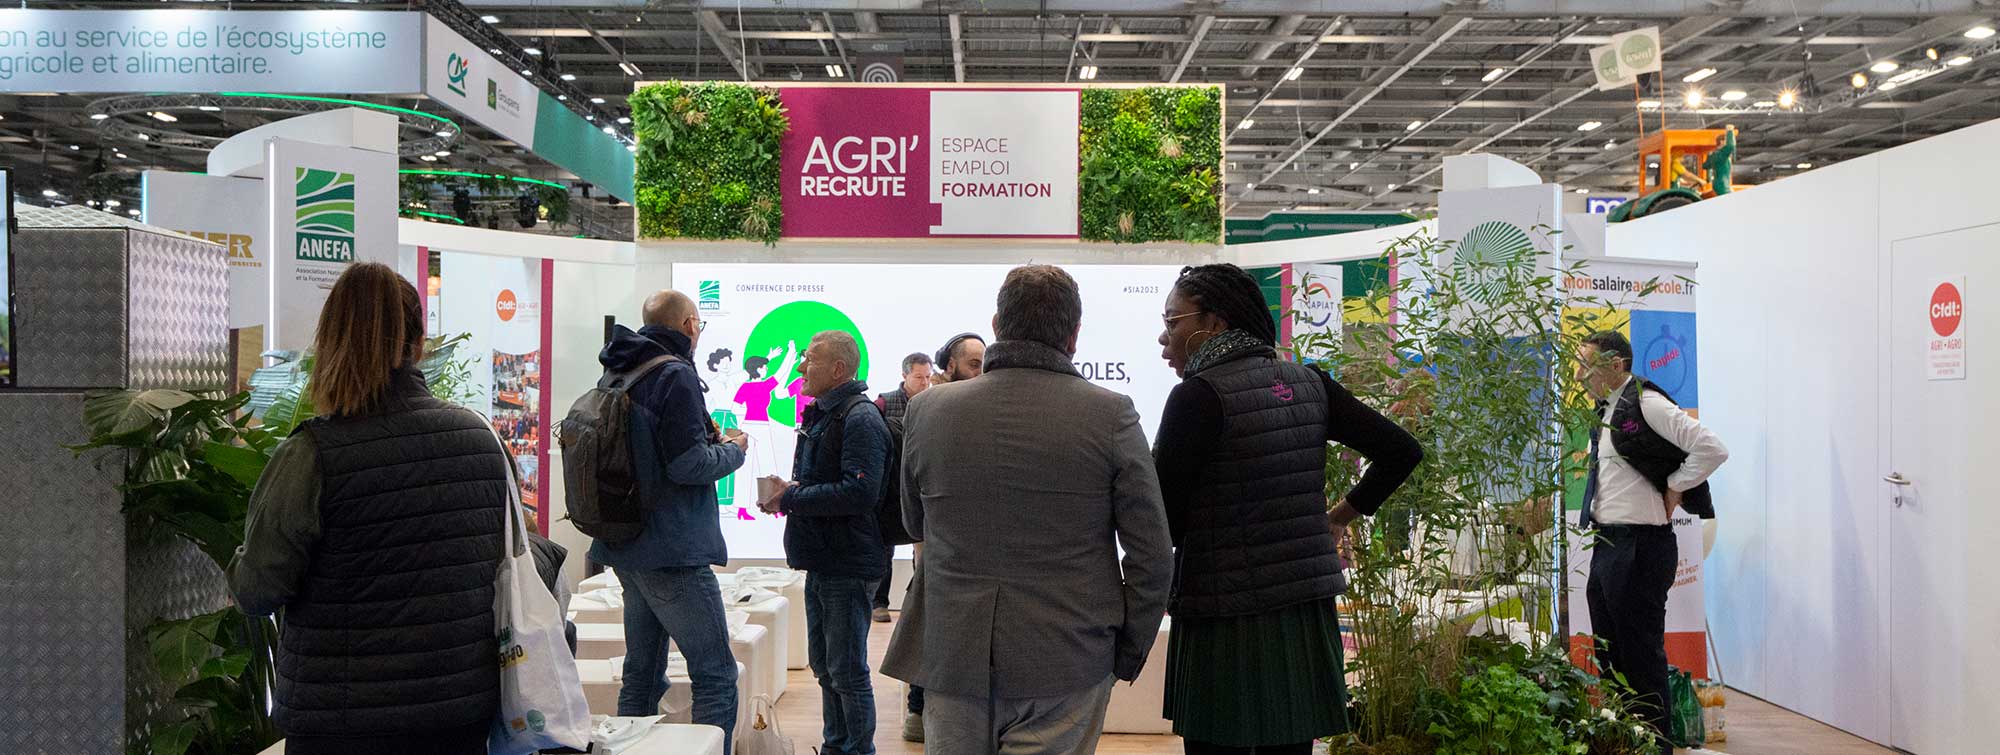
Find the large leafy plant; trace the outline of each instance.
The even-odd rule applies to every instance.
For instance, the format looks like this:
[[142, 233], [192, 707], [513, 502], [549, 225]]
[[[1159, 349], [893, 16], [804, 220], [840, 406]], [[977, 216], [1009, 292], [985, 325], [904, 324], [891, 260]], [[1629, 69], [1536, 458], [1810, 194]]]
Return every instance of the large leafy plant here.
[[[315, 413], [309, 400], [310, 354], [302, 357], [259, 420], [249, 409], [251, 391], [217, 399], [174, 390], [119, 390], [92, 395], [86, 400], [83, 419], [91, 439], [73, 450], [114, 449], [125, 470], [120, 488], [129, 531], [138, 536], [179, 538], [195, 546], [223, 571], [243, 542], [252, 491], [280, 441]], [[260, 751], [281, 737], [269, 716], [276, 677], [273, 662], [278, 626], [271, 617], [248, 617], [234, 605], [191, 617], [157, 621], [143, 632], [158, 677], [172, 693], [167, 708], [147, 726], [146, 736], [131, 748], [136, 755], [223, 755]], [[469, 392], [470, 360], [454, 357], [467, 335], [427, 340], [427, 356], [421, 364], [433, 396], [461, 403]]]
[[675, 81], [643, 87], [629, 97], [638, 148], [635, 169], [639, 234], [641, 238], [746, 239], [775, 243], [781, 231], [780, 141], [791, 126], [775, 90], [718, 82], [692, 84]]
[[[1413, 475], [1373, 517], [1357, 523], [1349, 534], [1354, 562], [1348, 608], [1358, 646], [1351, 659], [1353, 733], [1336, 744], [1336, 753], [1507, 752], [1623, 753], [1598, 721], [1630, 727], [1616, 700], [1586, 674], [1556, 674], [1551, 664], [1567, 664], [1563, 629], [1554, 616], [1561, 589], [1555, 558], [1571, 534], [1557, 524], [1555, 504], [1581, 468], [1565, 442], [1598, 426], [1575, 376], [1581, 338], [1598, 328], [1599, 302], [1561, 295], [1557, 271], [1536, 267], [1533, 254], [1482, 259], [1457, 256], [1452, 244], [1419, 233], [1393, 243], [1380, 264], [1398, 266], [1403, 273], [1362, 300], [1382, 322], [1351, 324], [1342, 337], [1303, 332], [1290, 347], [1333, 371], [1352, 394], [1398, 421], [1417, 438], [1427, 455]], [[1362, 471], [1354, 458], [1331, 452], [1327, 469], [1330, 492], [1349, 490]], [[1523, 654], [1491, 653], [1471, 631], [1477, 625], [1514, 631]]]
[[1178, 241], [1211, 244], [1220, 242], [1221, 91], [1216, 86], [1121, 89], [1086, 89], [1082, 93], [1079, 133], [1080, 236], [1085, 240], [1124, 242]]

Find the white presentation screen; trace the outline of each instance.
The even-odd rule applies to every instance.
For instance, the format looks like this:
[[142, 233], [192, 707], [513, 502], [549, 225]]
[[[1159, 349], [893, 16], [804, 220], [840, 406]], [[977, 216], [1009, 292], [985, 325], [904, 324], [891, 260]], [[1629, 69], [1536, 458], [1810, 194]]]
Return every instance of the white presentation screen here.
[[[798, 412], [799, 358], [816, 332], [837, 328], [854, 334], [862, 347], [862, 373], [872, 396], [898, 387], [901, 359], [911, 353], [933, 354], [953, 335], [974, 331], [990, 341], [997, 291], [1011, 265], [759, 264], [680, 264], [673, 265], [674, 288], [696, 297], [706, 326], [695, 353], [696, 366], [708, 387], [707, 402], [712, 415], [723, 427], [739, 427], [752, 437], [752, 457], [734, 477], [719, 484], [720, 516], [732, 559], [782, 559], [783, 520], [756, 511], [754, 479], [771, 473], [790, 479]], [[1179, 380], [1160, 357], [1159, 335], [1166, 296], [1180, 268], [1176, 266], [1065, 265], [1080, 285], [1085, 316], [1074, 366], [1093, 383], [1132, 397], [1149, 439], [1155, 430], [1167, 394]]]

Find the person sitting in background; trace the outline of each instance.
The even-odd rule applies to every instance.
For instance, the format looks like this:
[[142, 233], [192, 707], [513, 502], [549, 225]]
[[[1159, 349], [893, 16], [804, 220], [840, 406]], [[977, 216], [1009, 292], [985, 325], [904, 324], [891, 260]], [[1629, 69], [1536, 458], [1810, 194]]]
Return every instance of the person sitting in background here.
[[627, 644], [618, 716], [657, 716], [667, 688], [668, 643], [671, 639], [686, 659], [692, 687], [692, 721], [722, 728], [727, 753], [737, 715], [737, 671], [717, 578], [710, 567], [726, 565], [728, 557], [717, 514], [716, 482], [742, 467], [750, 442], [741, 432], [719, 434], [710, 419], [692, 357], [704, 327], [693, 301], [678, 291], [662, 290], [647, 298], [643, 308], [644, 327], [636, 333], [620, 324], [598, 357], [606, 372], [628, 375], [633, 415], [629, 424], [633, 473], [647, 511], [644, 531], [633, 541], [615, 544], [597, 539], [588, 553], [592, 561], [614, 568], [624, 589], [624, 619]]
[[310, 395], [321, 416], [304, 423], [276, 448], [252, 494], [245, 538], [228, 571], [229, 586], [243, 612], [254, 617], [283, 612], [275, 656], [274, 720], [293, 755], [332, 753], [483, 754], [501, 702], [494, 612], [495, 578], [503, 553], [503, 519], [509, 500], [509, 459], [486, 419], [432, 396], [417, 366], [423, 351], [423, 322], [417, 290], [389, 267], [375, 262], [350, 265], [334, 284], [318, 320]]
[[925, 551], [883, 666], [889, 675], [925, 688], [924, 738], [929, 755], [1009, 754], [1084, 755], [1094, 752], [1104, 725], [1113, 680], [1135, 680], [1158, 633], [1171, 585], [1171, 545], [1152, 459], [1132, 399], [1086, 382], [1072, 365], [1083, 313], [1075, 279], [1054, 266], [1027, 266], [1010, 271], [999, 291], [989, 372], [977, 379], [934, 387], [912, 401], [908, 411], [901, 490], [907, 530], [925, 542]]
[[[1170, 394], [1163, 412], [1154, 456], [1178, 554], [1164, 717], [1172, 719], [1189, 755], [1308, 755], [1315, 740], [1348, 731], [1343, 655], [1334, 601], [1345, 588], [1335, 535], [1360, 516], [1373, 513], [1415, 469], [1423, 454], [1412, 435], [1354, 398], [1325, 371], [1276, 359], [1276, 328], [1254, 277], [1232, 264], [1185, 268], [1165, 302], [1162, 357], [1184, 379]], [[1361, 480], [1336, 504], [1328, 507], [1324, 473], [1329, 440], [1354, 449], [1371, 462]]]
[[[879, 395], [875, 401], [887, 422], [899, 423], [903, 420], [908, 401], [931, 386], [933, 361], [930, 356], [920, 353], [913, 353], [902, 359], [902, 381], [898, 388]], [[885, 543], [881, 559], [884, 566], [885, 576], [879, 583], [874, 596], [873, 620], [878, 623], [888, 623], [892, 619], [888, 610], [895, 546]]]
[[821, 755], [873, 755], [876, 720], [873, 688], [867, 655], [871, 596], [878, 581], [886, 579], [879, 557], [882, 546], [876, 518], [890, 442], [887, 427], [877, 407], [866, 398], [867, 384], [855, 378], [860, 361], [859, 347], [852, 334], [828, 330], [814, 337], [801, 364], [804, 394], [816, 400], [805, 412], [794, 461], [794, 481], [786, 487], [774, 476], [763, 481], [773, 492], [760, 505], [766, 513], [786, 515], [785, 546], [789, 566], [807, 573], [805, 593], [810, 666], [822, 690], [824, 744]]

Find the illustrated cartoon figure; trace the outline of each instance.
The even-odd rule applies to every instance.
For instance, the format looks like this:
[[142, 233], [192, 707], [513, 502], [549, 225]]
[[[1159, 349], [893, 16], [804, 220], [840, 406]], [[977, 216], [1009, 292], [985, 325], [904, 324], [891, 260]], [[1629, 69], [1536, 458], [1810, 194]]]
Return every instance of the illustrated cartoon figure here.
[[[743, 361], [743, 368], [747, 378], [735, 389], [733, 402], [743, 408], [741, 428], [751, 438], [751, 448], [744, 467], [736, 475], [749, 475], [744, 479], [755, 479], [767, 475], [790, 476], [789, 459], [778, 458], [780, 430], [770, 416], [771, 405], [779, 398], [778, 391], [782, 390], [780, 376], [790, 374], [799, 355], [795, 342], [774, 350], [766, 356], [750, 356]], [[754, 498], [754, 486], [741, 485], [733, 496], [741, 506], [754, 506], [754, 500], [744, 503], [745, 497]], [[779, 366], [776, 370], [766, 371], [774, 362]]]

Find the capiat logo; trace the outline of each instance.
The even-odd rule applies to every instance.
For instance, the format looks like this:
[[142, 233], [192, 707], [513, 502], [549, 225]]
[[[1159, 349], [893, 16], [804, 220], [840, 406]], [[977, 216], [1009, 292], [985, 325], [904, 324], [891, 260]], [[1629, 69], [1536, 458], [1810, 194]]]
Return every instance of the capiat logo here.
[[466, 96], [465, 84], [469, 73], [469, 63], [467, 59], [456, 53], [452, 53], [447, 57], [446, 66], [447, 86], [449, 90], [458, 95]]
[[295, 258], [300, 261], [350, 263], [355, 260], [355, 178], [354, 174], [300, 167], [295, 170], [295, 217], [296, 229]]
[[1304, 289], [1304, 308], [1297, 314], [1300, 320], [1316, 328], [1324, 327], [1331, 323], [1340, 311], [1336, 304], [1338, 298], [1325, 283], [1314, 282], [1306, 285]]
[[703, 311], [718, 311], [722, 308], [721, 297], [721, 282], [717, 280], [705, 280], [700, 282], [698, 293], [698, 308]]

